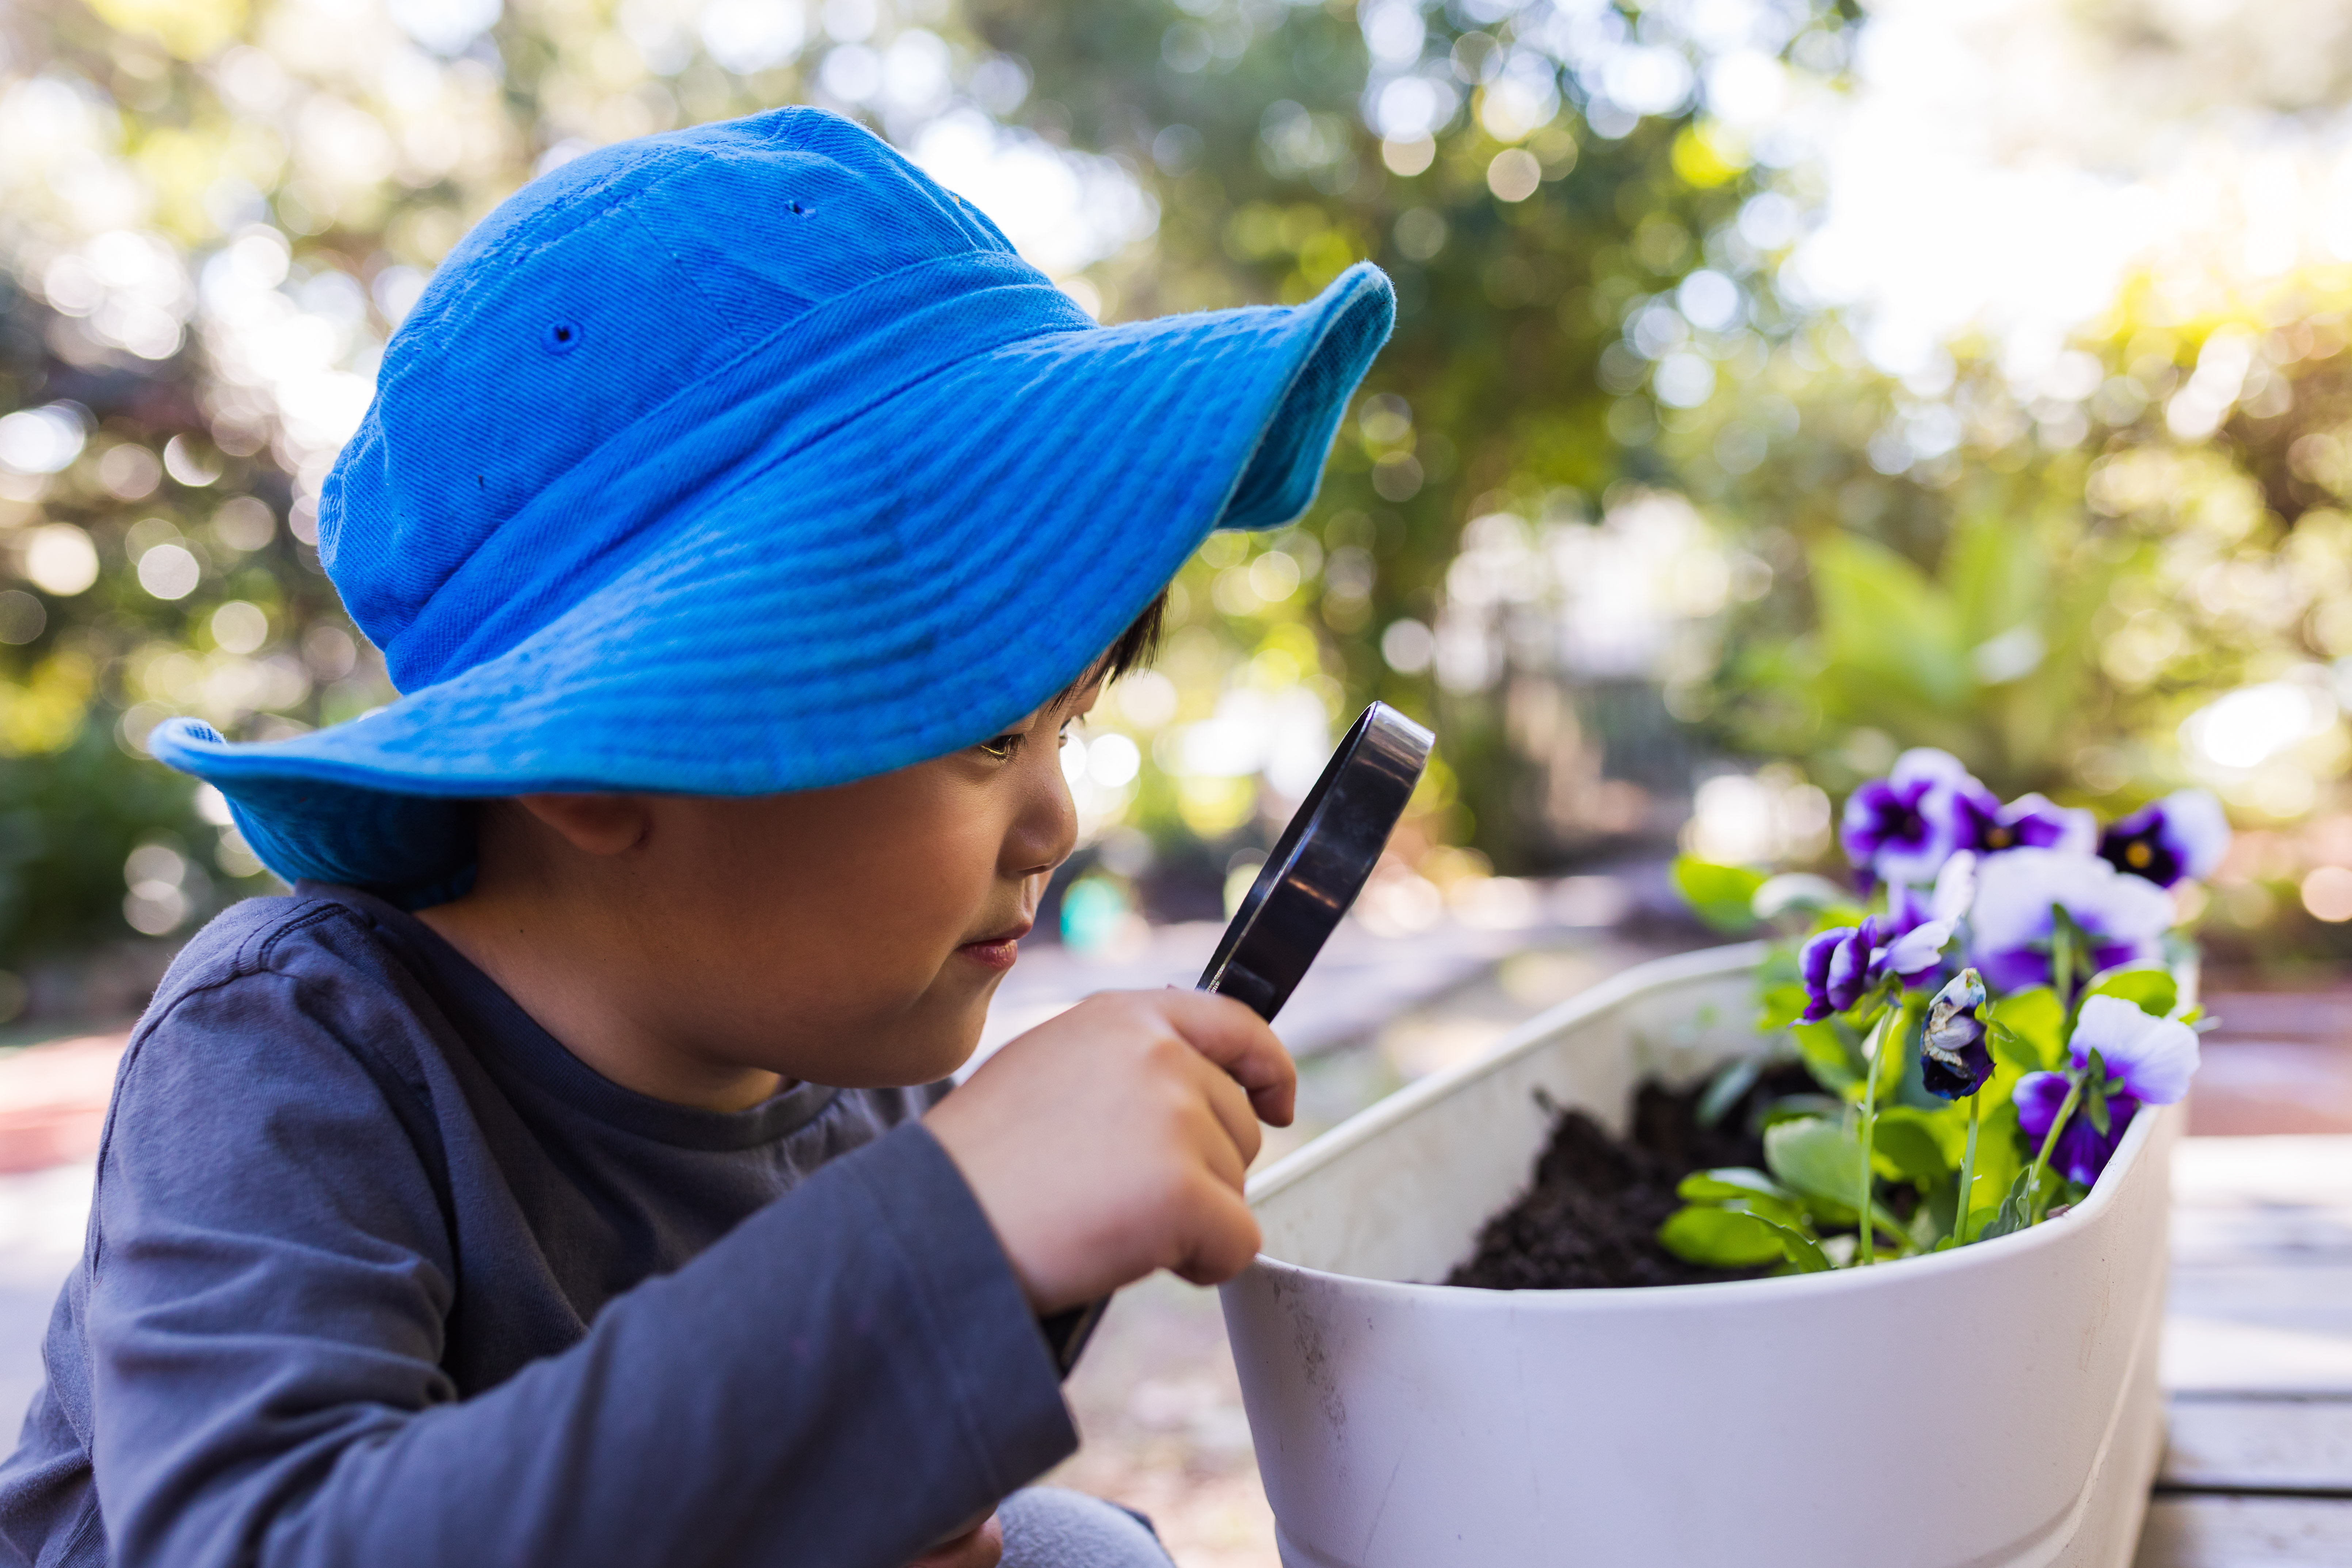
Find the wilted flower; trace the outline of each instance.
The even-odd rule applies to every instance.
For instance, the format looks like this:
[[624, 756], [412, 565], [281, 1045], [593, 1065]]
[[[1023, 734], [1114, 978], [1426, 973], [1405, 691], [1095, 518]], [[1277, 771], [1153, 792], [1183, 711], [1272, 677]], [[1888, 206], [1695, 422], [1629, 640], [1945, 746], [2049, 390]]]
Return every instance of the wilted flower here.
[[1922, 1079], [1927, 1091], [1945, 1100], [1959, 1100], [1975, 1094], [1992, 1073], [1994, 1065], [1986, 1042], [1987, 1029], [1979, 1015], [1987, 997], [1981, 978], [1974, 969], [1966, 969], [1939, 992], [1929, 1006], [1922, 1034]]
[[2158, 959], [2160, 940], [2172, 920], [2171, 900], [2149, 881], [2121, 875], [2098, 857], [2028, 848], [1986, 858], [1979, 869], [1978, 892], [1969, 915], [1971, 959], [1990, 986], [2003, 993], [2053, 983], [2051, 955], [2054, 936], [2053, 906], [2062, 907], [2088, 939], [2088, 951], [2079, 956], [2078, 978], [2108, 968]]
[[1962, 795], [1991, 798], [1957, 759], [1941, 750], [1916, 747], [1901, 754], [1887, 778], [1865, 782], [1849, 797], [1841, 822], [1841, 841], [1849, 861], [1861, 877], [1898, 884], [1924, 884], [1932, 880], [1951, 853], [1969, 847], [1974, 824]]
[[2220, 865], [2232, 836], [2220, 802], [2208, 791], [2187, 788], [2168, 795], [2111, 825], [2100, 840], [2097, 853], [2118, 869], [2168, 889], [2184, 879], [2206, 879]]
[[[2052, 1153], [2052, 1165], [2074, 1182], [2093, 1184], [2113, 1156], [2140, 1104], [2173, 1104], [2185, 1094], [2200, 1058], [2197, 1037], [2186, 1024], [2155, 1017], [2124, 998], [2098, 994], [2084, 999], [2068, 1050], [2078, 1072], [2087, 1068], [2094, 1050], [2118, 1088], [2105, 1095], [2110, 1128], [2104, 1135], [2079, 1109], [2061, 1132]], [[2032, 1073], [2021, 1080], [2013, 1095], [2022, 1132], [2036, 1142], [2045, 1138], [2073, 1084], [2067, 1074]]]
[[1809, 941], [1801, 953], [1801, 978], [1810, 1000], [1803, 1019], [1813, 1023], [1853, 1007], [1892, 973], [1908, 985], [1935, 971], [1953, 931], [1949, 924], [1933, 921], [1905, 930], [1885, 916], [1867, 917], [1860, 927], [1841, 927], [1824, 931]]
[[1958, 797], [1964, 814], [1963, 844], [1990, 855], [2020, 848], [2044, 848], [2080, 854], [2091, 853], [2098, 843], [2096, 816], [2087, 809], [2061, 807], [2039, 794], [2029, 794], [2003, 806], [1987, 793], [1963, 793]]

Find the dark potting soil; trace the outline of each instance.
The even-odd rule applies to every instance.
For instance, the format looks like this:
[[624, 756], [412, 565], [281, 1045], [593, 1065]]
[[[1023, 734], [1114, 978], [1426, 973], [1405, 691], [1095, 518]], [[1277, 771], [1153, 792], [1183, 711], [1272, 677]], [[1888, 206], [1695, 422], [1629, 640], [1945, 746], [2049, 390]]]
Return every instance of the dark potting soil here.
[[1675, 1257], [1655, 1240], [1658, 1226], [1682, 1205], [1675, 1186], [1693, 1171], [1725, 1166], [1763, 1166], [1761, 1139], [1748, 1129], [1759, 1100], [1810, 1086], [1800, 1070], [1791, 1080], [1771, 1073], [1713, 1127], [1701, 1127], [1695, 1111], [1706, 1084], [1677, 1090], [1646, 1080], [1635, 1089], [1627, 1137], [1616, 1138], [1580, 1110], [1556, 1110], [1553, 1130], [1527, 1192], [1482, 1227], [1474, 1255], [1447, 1276], [1446, 1284], [1499, 1289], [1664, 1286], [1754, 1277], [1763, 1269], [1733, 1271], [1694, 1266]]

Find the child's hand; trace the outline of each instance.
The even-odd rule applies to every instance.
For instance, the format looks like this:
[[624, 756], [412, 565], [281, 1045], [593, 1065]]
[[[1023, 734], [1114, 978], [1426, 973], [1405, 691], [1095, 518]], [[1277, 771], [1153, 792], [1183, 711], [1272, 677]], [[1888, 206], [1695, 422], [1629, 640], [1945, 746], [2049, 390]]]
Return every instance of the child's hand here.
[[971, 1529], [941, 1543], [913, 1563], [908, 1568], [998, 1568], [1003, 1551], [1003, 1531], [997, 1516], [993, 1512]]
[[1173, 989], [1098, 994], [1009, 1044], [925, 1118], [981, 1202], [1034, 1309], [1042, 1315], [1095, 1299], [1162, 1267], [1195, 1283], [1216, 1283], [1240, 1271], [1256, 1252], [1260, 1230], [1241, 1197], [1246, 1169], [1260, 1146], [1259, 1119], [1286, 1126], [1293, 1113], [1297, 1069], [1270, 1027], [1246, 1006], [1225, 996]]

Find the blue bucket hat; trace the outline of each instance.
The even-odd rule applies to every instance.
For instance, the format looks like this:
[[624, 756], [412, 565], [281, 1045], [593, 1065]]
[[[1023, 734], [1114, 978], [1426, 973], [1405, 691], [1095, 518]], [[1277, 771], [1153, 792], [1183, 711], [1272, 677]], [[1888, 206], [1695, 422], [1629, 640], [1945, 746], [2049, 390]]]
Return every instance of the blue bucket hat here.
[[1077, 679], [1154, 598], [1213, 528], [1269, 529], [1305, 511], [1347, 401], [1392, 325], [1393, 291], [1377, 268], [1358, 264], [1306, 306], [1223, 310], [1101, 327], [1024, 260], [989, 220], [864, 129], [819, 110], [790, 109], [604, 148], [525, 185], [453, 250], [385, 351], [373, 403], [320, 494], [320, 553], [355, 622], [383, 653], [400, 700], [362, 719], [272, 743], [231, 744], [194, 720], [167, 721], [150, 740], [155, 756], [220, 788], [252, 848], [278, 875], [361, 885], [413, 908], [457, 895], [472, 879], [474, 800], [530, 792], [624, 790], [744, 796], [835, 785], [985, 741]]

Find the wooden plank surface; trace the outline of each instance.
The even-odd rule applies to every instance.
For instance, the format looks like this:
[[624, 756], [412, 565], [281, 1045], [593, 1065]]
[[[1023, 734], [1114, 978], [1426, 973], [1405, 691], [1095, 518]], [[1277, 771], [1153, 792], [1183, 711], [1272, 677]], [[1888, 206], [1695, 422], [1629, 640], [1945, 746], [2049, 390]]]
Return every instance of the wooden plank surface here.
[[2134, 1568], [2344, 1568], [2352, 1563], [2352, 1507], [2342, 1502], [2268, 1497], [2160, 1496], [2152, 1500]]
[[[2173, 1267], [2163, 1361], [2170, 1399], [2168, 1444], [2134, 1568], [2352, 1568], [2352, 1136], [2195, 1137], [2179, 1145], [2174, 1164]], [[2300, 1008], [2292, 998], [2234, 999], [2236, 1018], [2279, 1033], [2335, 1034], [2341, 1006]], [[2242, 1089], [2278, 1063], [2242, 1057]], [[2287, 1095], [2292, 1074], [2281, 1071], [2278, 1093]]]
[[2177, 1394], [2352, 1394], [2352, 1135], [2189, 1138], [2178, 1145], [2173, 1166], [2172, 1268], [2164, 1356], [2165, 1384]]
[[2168, 1451], [2158, 1481], [2158, 1491], [2187, 1490], [2308, 1495], [2352, 1500], [2352, 1397], [2201, 1398], [2181, 1395], [2170, 1405]]

